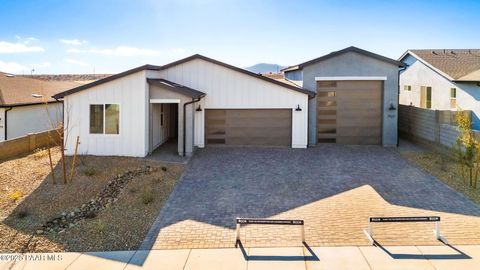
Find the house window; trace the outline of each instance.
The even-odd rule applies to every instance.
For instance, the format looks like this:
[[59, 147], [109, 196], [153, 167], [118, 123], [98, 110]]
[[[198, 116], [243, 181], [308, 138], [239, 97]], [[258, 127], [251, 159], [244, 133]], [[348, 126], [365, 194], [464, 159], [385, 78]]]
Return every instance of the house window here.
[[432, 87], [422, 86], [421, 87], [421, 106], [424, 108], [431, 109], [432, 107]]
[[101, 105], [97, 104], [93, 104], [91, 105], [90, 106], [90, 134], [103, 134], [104, 130], [103, 131], [104, 123], [104, 106], [102, 103]]
[[404, 90], [407, 91], [411, 91], [411, 85], [404, 85]]
[[456, 98], [456, 88], [451, 88], [450, 91], [450, 106], [453, 110], [454, 109], [457, 107]]
[[119, 108], [119, 104], [90, 104], [90, 134], [119, 134], [119, 120], [120, 115]]

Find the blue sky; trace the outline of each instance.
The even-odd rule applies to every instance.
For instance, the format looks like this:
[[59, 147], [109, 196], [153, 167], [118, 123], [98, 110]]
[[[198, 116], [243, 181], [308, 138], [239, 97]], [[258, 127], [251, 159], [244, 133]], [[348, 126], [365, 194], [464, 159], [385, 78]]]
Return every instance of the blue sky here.
[[393, 58], [398, 58], [407, 48], [480, 48], [480, 1], [405, 0], [367, 1], [319, 0], [315, 1], [289, 0], [226, 0], [222, 1], [204, 0], [144, 0], [111, 0], [81, 1], [57, 0], [28, 1], [0, 0], [0, 71], [29, 74], [31, 69], [35, 69], [35, 74], [54, 73], [104, 73], [114, 73], [147, 63], [161, 65], [193, 54], [198, 53], [241, 67], [245, 67], [262, 62], [292, 65], [353, 45]]

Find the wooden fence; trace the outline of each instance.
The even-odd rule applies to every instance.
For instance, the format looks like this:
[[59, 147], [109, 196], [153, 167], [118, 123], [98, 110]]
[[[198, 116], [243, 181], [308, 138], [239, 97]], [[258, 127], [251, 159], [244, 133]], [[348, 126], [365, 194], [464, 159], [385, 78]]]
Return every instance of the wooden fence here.
[[[432, 146], [439, 146], [445, 149], [451, 148], [456, 142], [459, 132], [454, 120], [456, 112], [448, 110], [433, 110], [404, 105], [399, 105], [399, 135], [402, 137], [419, 142], [429, 144]], [[475, 131], [475, 136], [480, 140], [480, 132]], [[467, 111], [466, 112], [471, 113], [471, 111]]]
[[0, 160], [4, 160], [12, 158], [20, 155], [27, 154], [32, 152], [36, 149], [46, 147], [49, 145], [49, 139], [50, 141], [50, 146], [59, 145], [60, 139], [59, 133], [55, 130], [48, 131], [37, 133], [32, 133], [25, 136], [16, 138], [11, 140], [0, 142]]

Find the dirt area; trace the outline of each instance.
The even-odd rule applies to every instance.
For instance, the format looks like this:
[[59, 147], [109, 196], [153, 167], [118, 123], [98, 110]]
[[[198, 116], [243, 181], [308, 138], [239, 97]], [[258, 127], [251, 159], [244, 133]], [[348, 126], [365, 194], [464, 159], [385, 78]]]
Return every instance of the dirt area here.
[[[23, 157], [0, 163], [0, 252], [29, 252], [123, 250], [135, 249], [139, 246], [183, 171], [185, 166], [178, 164], [166, 164], [154, 161], [146, 161], [138, 158], [81, 156], [78, 160], [73, 181], [63, 184], [59, 149], [53, 149], [53, 158], [57, 183], [53, 185], [46, 151], [42, 151]], [[43, 235], [36, 235], [37, 229], [48, 221], [64, 212], [72, 211], [97, 196], [113, 177], [150, 165], [154, 171], [148, 175], [141, 175], [132, 179], [122, 191], [116, 201], [93, 217], [79, 221], [61, 233], [47, 233]]]
[[479, 205], [480, 203], [480, 190], [472, 188], [462, 180], [458, 163], [453, 158], [443, 154], [428, 150], [423, 151], [401, 151], [402, 156], [408, 160], [443, 182], [457, 191], [463, 194]]

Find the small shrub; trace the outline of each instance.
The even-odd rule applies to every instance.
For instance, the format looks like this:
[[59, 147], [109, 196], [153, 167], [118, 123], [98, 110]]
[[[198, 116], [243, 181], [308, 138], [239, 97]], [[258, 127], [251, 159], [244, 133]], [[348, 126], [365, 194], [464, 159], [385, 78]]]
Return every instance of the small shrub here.
[[17, 213], [17, 218], [22, 219], [27, 217], [31, 214], [27, 211], [29, 210], [22, 210]]
[[106, 231], [107, 227], [106, 223], [102, 220], [101, 221], [100, 219], [95, 222], [95, 231], [98, 233], [102, 233]]
[[134, 187], [133, 187], [129, 189], [129, 192], [133, 194], [137, 192], [137, 189]]
[[82, 169], [83, 173], [87, 176], [92, 176], [96, 174], [96, 168], [92, 165], [87, 165]]
[[167, 171], [167, 167], [163, 167], [165, 166], [161, 167], [161, 170], [165, 172]]
[[9, 195], [9, 196], [12, 201], [15, 202], [16, 202], [23, 197], [23, 195], [21, 191], [17, 190], [13, 192]]
[[142, 193], [141, 197], [142, 199], [143, 204], [147, 205], [154, 201], [155, 198], [152, 190], [150, 189], [145, 189]]
[[33, 151], [34, 153], [33, 155], [34, 159], [40, 159], [44, 158], [48, 156], [48, 150], [45, 148], [38, 148]]

